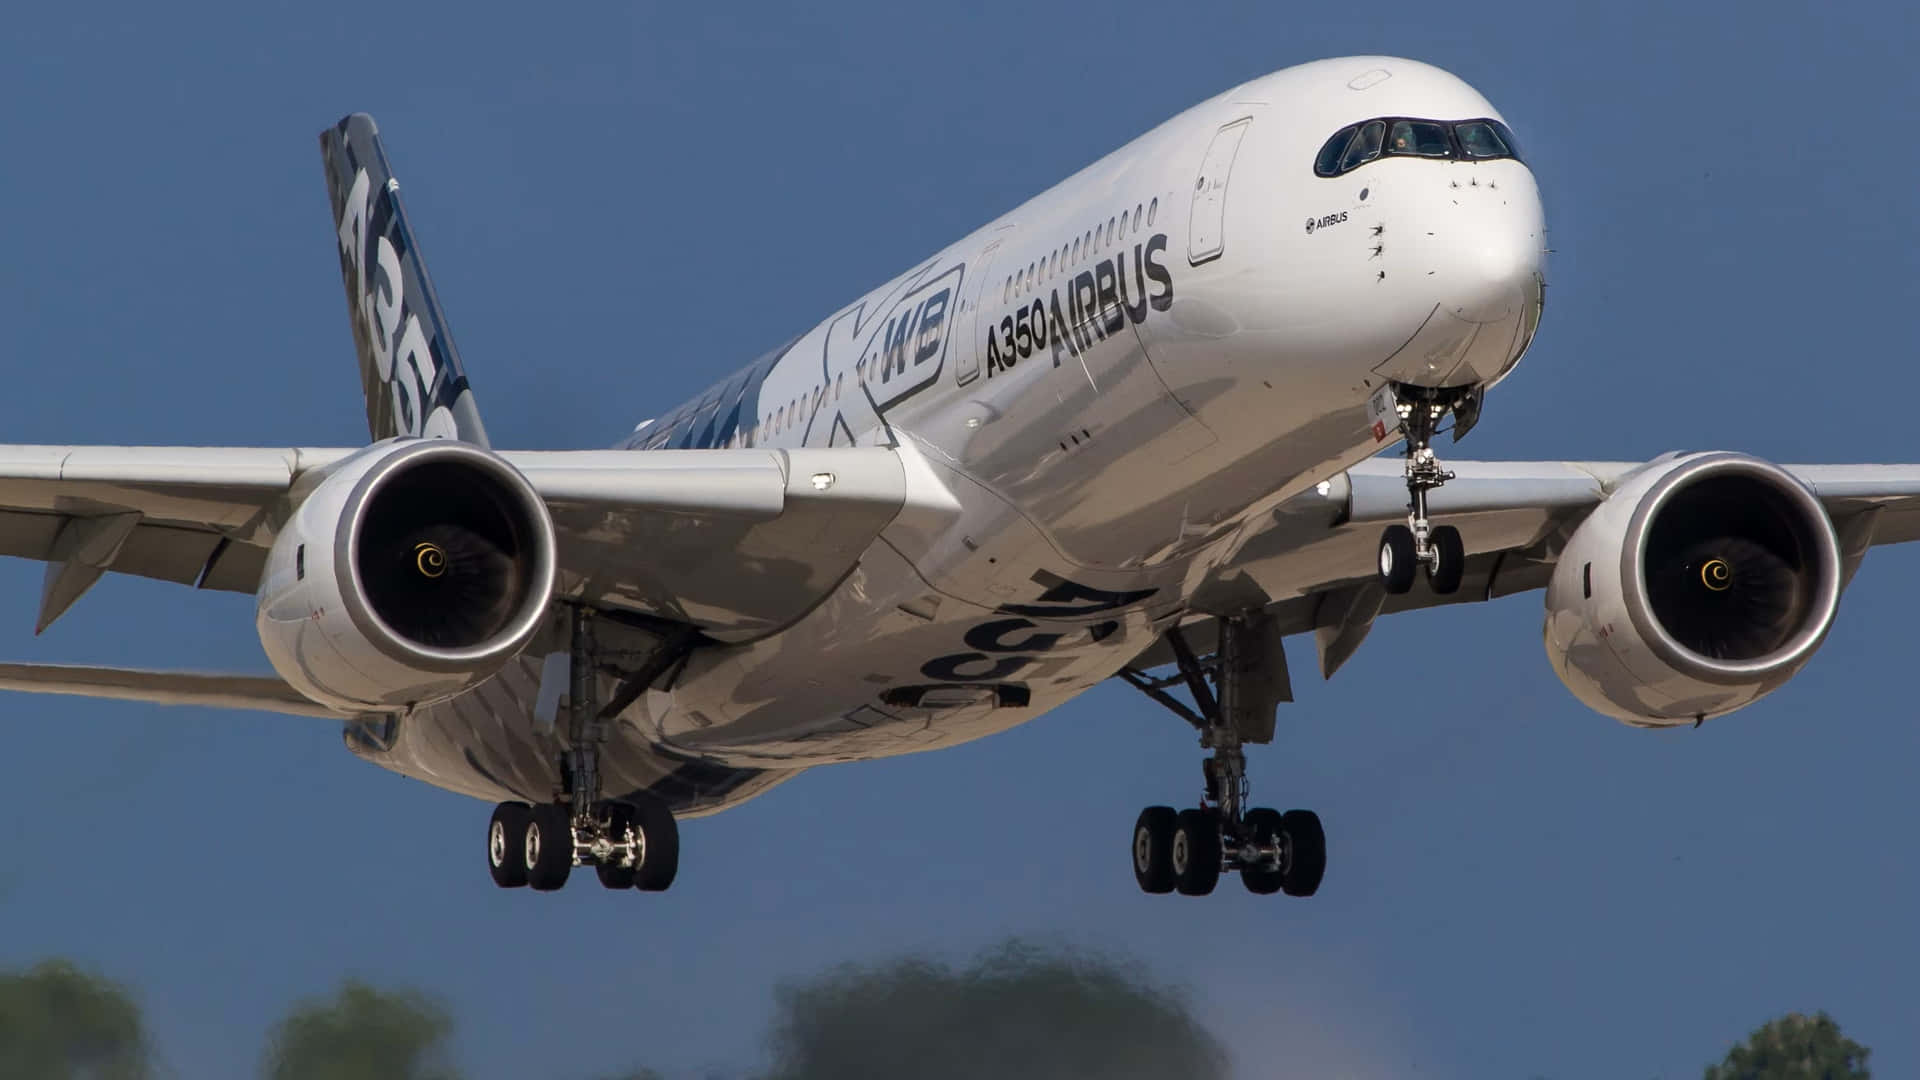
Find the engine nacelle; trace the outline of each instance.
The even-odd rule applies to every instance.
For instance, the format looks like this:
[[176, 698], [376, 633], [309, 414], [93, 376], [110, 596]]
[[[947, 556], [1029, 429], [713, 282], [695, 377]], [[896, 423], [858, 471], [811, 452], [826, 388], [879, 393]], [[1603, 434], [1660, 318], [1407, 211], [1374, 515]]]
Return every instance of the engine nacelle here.
[[445, 699], [493, 675], [526, 646], [541, 624], [553, 586], [556, 562], [553, 525], [545, 504], [519, 471], [480, 446], [433, 438], [378, 443], [338, 463], [302, 502], [271, 548], [259, 590], [256, 623], [263, 647], [279, 675], [316, 702], [347, 709], [402, 707]]
[[1639, 727], [1688, 724], [1748, 705], [1789, 680], [1819, 647], [1833, 622], [1842, 586], [1842, 567], [1835, 531], [1823, 507], [1806, 487], [1782, 469], [1747, 455], [1706, 452], [1661, 460], [1630, 476], [1578, 528], [1556, 564], [1546, 595], [1545, 643], [1555, 670], [1578, 698], [1595, 710]]

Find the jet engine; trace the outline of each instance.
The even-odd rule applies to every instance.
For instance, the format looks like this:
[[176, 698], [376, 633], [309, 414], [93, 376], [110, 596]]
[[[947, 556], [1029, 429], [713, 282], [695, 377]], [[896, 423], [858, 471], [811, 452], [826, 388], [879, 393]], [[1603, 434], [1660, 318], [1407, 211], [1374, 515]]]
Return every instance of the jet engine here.
[[522, 475], [498, 456], [469, 443], [436, 439], [391, 441], [373, 445], [334, 466], [300, 504], [270, 550], [258, 596], [256, 624], [263, 647], [279, 675], [312, 700], [347, 710], [401, 707], [445, 699], [491, 676], [524, 649], [541, 624], [555, 579], [555, 533], [545, 504]]
[[1822, 505], [1802, 483], [1775, 465], [1738, 453], [1707, 453], [1667, 457], [1628, 477], [1577, 529], [1557, 562], [1546, 596], [1545, 645], [1555, 670], [1580, 701], [1629, 724], [1652, 727], [1694, 723], [1750, 704], [1792, 678], [1821, 644], [1836, 615], [1843, 571], [1834, 529]]

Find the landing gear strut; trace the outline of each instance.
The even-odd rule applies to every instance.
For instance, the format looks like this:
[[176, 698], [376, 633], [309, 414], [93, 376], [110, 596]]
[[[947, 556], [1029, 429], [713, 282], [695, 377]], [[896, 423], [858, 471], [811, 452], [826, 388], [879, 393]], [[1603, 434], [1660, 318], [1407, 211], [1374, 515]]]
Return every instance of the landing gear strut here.
[[[1178, 811], [1164, 805], [1145, 808], [1137, 819], [1131, 841], [1136, 882], [1147, 893], [1205, 895], [1214, 889], [1222, 872], [1238, 872], [1249, 892], [1313, 896], [1325, 871], [1325, 839], [1318, 817], [1310, 811], [1246, 808], [1250, 792], [1243, 743], [1271, 741], [1275, 706], [1291, 698], [1280, 637], [1271, 620], [1257, 615], [1219, 619], [1219, 646], [1213, 656], [1198, 657], [1177, 625], [1166, 632], [1177, 672], [1159, 679], [1129, 668], [1120, 677], [1195, 727], [1209, 756], [1203, 762], [1204, 787], [1199, 807]], [[1193, 700], [1192, 708], [1167, 691], [1183, 685]]]
[[1409, 494], [1408, 524], [1389, 526], [1382, 535], [1378, 557], [1379, 578], [1390, 595], [1409, 592], [1418, 569], [1424, 565], [1434, 593], [1448, 596], [1459, 589], [1464, 572], [1465, 548], [1458, 530], [1452, 526], [1432, 526], [1428, 513], [1428, 494], [1456, 476], [1440, 465], [1431, 443], [1440, 422], [1450, 411], [1455, 417], [1456, 441], [1479, 416], [1480, 389], [1436, 389], [1397, 385], [1382, 390], [1392, 394], [1406, 448], [1405, 476]]
[[[512, 802], [497, 805], [488, 832], [489, 871], [500, 887], [529, 886], [538, 891], [556, 891], [565, 885], [574, 866], [593, 866], [603, 887], [663, 892], [676, 877], [679, 845], [676, 822], [665, 804], [644, 792], [619, 801], [603, 799], [599, 759], [608, 721], [625, 703], [603, 710], [597, 700], [598, 651], [588, 610], [579, 606], [571, 609], [570, 679], [568, 699], [568, 746], [561, 763], [563, 786], [553, 802], [534, 805]], [[656, 673], [644, 669], [634, 677], [650, 682]]]

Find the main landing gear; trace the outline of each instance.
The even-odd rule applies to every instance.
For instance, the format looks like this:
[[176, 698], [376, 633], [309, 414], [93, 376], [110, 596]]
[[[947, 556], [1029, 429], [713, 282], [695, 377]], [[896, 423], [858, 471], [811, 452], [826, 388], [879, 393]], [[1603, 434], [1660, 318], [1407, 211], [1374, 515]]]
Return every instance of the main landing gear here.
[[1441, 420], [1450, 412], [1454, 413], [1456, 441], [1477, 420], [1481, 398], [1479, 388], [1444, 390], [1398, 385], [1391, 388], [1406, 447], [1406, 480], [1410, 498], [1407, 525], [1390, 525], [1382, 535], [1378, 555], [1379, 578], [1388, 594], [1404, 594], [1410, 590], [1418, 570], [1424, 565], [1433, 593], [1446, 596], [1458, 591], [1464, 574], [1465, 548], [1458, 529], [1450, 525], [1432, 526], [1428, 516], [1428, 494], [1456, 476], [1440, 465], [1430, 443]]
[[[1146, 893], [1203, 896], [1213, 891], [1222, 872], [1236, 871], [1250, 893], [1312, 896], [1321, 884], [1326, 862], [1325, 838], [1319, 819], [1312, 811], [1246, 808], [1249, 792], [1243, 743], [1271, 741], [1275, 706], [1291, 697], [1280, 636], [1270, 620], [1257, 615], [1219, 619], [1219, 647], [1213, 656], [1198, 658], [1177, 625], [1165, 634], [1178, 669], [1175, 675], [1156, 679], [1134, 669], [1123, 670], [1120, 677], [1194, 726], [1210, 755], [1203, 763], [1204, 787], [1200, 805], [1186, 810], [1157, 805], [1141, 811], [1133, 830], [1132, 853], [1136, 881]], [[1167, 691], [1182, 683], [1196, 706], [1190, 708]]]
[[[676, 821], [664, 803], [643, 793], [624, 801], [602, 799], [598, 759], [608, 716], [600, 711], [596, 699], [596, 650], [588, 611], [577, 607], [572, 610], [571, 673], [569, 692], [569, 746], [561, 770], [565, 785], [554, 802], [531, 805], [513, 801], [496, 805], [488, 829], [488, 867], [495, 884], [505, 888], [527, 886], [541, 892], [563, 888], [575, 866], [592, 866], [604, 888], [665, 891], [677, 875], [679, 844]], [[647, 683], [654, 676], [642, 671]]]

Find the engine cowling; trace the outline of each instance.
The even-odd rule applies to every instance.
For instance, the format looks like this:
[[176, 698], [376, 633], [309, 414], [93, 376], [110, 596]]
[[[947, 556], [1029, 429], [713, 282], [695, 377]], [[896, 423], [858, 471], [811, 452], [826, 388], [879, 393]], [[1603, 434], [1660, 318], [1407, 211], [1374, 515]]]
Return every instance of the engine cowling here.
[[1824, 508], [1806, 487], [1783, 469], [1747, 455], [1706, 452], [1663, 459], [1630, 476], [1578, 527], [1558, 561], [1546, 594], [1545, 643], [1556, 672], [1581, 701], [1602, 713], [1641, 727], [1688, 724], [1748, 705], [1791, 679], [1820, 646], [1836, 615], [1843, 572], [1835, 532]]
[[378, 443], [338, 463], [300, 504], [269, 552], [258, 596], [256, 623], [263, 647], [279, 675], [311, 699], [340, 708], [399, 707], [445, 699], [493, 675], [527, 645], [543, 620], [555, 577], [555, 536], [546, 505], [522, 475], [498, 456], [471, 444], [433, 438]]

